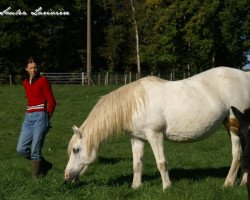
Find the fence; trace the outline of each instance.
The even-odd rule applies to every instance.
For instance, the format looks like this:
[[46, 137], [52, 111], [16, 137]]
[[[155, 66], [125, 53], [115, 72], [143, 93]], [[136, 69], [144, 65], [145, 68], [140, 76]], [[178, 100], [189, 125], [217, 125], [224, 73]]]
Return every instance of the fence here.
[[51, 84], [79, 84], [83, 85], [87, 83], [87, 79], [85, 74], [83, 73], [41, 73], [41, 75], [45, 76], [49, 80]]
[[[121, 85], [129, 83], [138, 79], [138, 74], [136, 73], [119, 74], [109, 73], [100, 73], [98, 74], [94, 74], [91, 76], [91, 80], [89, 80], [92, 85]], [[46, 77], [47, 77], [51, 84], [77, 84], [86, 85], [88, 82], [87, 76], [85, 72], [79, 73], [46, 73], [44, 72], [40, 74]], [[185, 74], [178, 75], [174, 73], [167, 74], [163, 74], [157, 73], [159, 74], [149, 73], [145, 73], [140, 76], [143, 77], [153, 75], [168, 80], [176, 80], [180, 79], [185, 78]], [[16, 84], [21, 84], [20, 77], [13, 77], [10, 75], [8, 76], [0, 76], [0, 85], [3, 84], [7, 84], [11, 85]]]
[[[129, 83], [133, 81], [138, 80], [138, 74], [136, 73], [119, 74], [109, 73], [104, 73], [94, 74], [92, 75], [90, 80], [89, 80], [88, 81], [87, 74], [83, 72], [81, 73], [41, 73], [42, 75], [47, 77], [51, 84], [78, 84], [85, 85], [90, 81], [90, 85], [91, 84], [96, 85], [121, 85]], [[185, 78], [185, 73], [184, 75], [183, 73], [181, 77], [175, 75], [175, 73], [171, 73], [167, 75], [159, 74], [161, 73], [155, 74], [151, 72], [152, 73], [146, 73], [142, 74], [142, 77], [153, 75], [158, 77], [161, 78], [169, 80], [176, 80], [181, 78]]]
[[13, 80], [11, 75], [7, 76], [1, 76], [0, 74], [0, 84], [7, 84], [12, 85], [13, 84]]
[[126, 74], [118, 74], [110, 73], [100, 74], [102, 73], [97, 74], [93, 74], [89, 80], [88, 81], [87, 74], [85, 73], [42, 73], [42, 75], [47, 77], [51, 84], [78, 84], [85, 85], [89, 82], [94, 85], [120, 85], [129, 83], [138, 79], [138, 75], [136, 73], [134, 74], [130, 73]]

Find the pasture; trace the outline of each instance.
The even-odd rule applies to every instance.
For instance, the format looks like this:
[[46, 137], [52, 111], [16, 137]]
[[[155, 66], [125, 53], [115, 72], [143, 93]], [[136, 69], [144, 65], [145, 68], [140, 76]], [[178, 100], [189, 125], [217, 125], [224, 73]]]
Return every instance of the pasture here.
[[84, 176], [76, 183], [65, 183], [63, 178], [64, 170], [68, 160], [66, 149], [69, 141], [73, 133], [71, 127], [74, 125], [80, 126], [101, 95], [103, 95], [115, 89], [118, 86], [109, 86], [103, 87], [97, 86], [85, 87], [76, 85], [74, 86], [68, 85], [62, 86], [54, 85], [53, 89], [58, 105], [51, 121], [53, 127], [48, 134], [43, 151], [45, 157], [53, 163], [54, 167], [44, 179], [35, 180], [31, 179], [30, 172], [30, 163], [26, 160], [19, 157], [16, 153], [16, 146], [20, 129], [24, 115], [26, 103], [22, 86], [0, 86], [0, 153], [0, 199], [65, 199], [69, 200], [82, 199], [94, 200], [97, 199], [160, 199], [183, 200], [199, 199], [211, 200], [218, 199], [222, 200], [247, 199], [247, 189], [238, 185], [231, 188], [223, 188], [222, 186], [229, 169], [231, 158], [231, 143], [228, 135], [222, 126], [217, 133], [207, 139], [194, 143], [181, 144], [168, 141], [165, 142], [166, 156], [170, 166], [170, 177], [172, 181], [172, 186], [164, 192], [162, 190], [162, 183], [150, 146], [146, 145], [144, 158], [143, 185], [140, 189], [135, 190], [131, 188], [132, 178], [133, 173], [132, 168], [132, 157], [130, 141], [128, 137], [122, 134], [113, 137], [107, 140], [101, 147], [99, 153], [99, 159], [88, 170]]

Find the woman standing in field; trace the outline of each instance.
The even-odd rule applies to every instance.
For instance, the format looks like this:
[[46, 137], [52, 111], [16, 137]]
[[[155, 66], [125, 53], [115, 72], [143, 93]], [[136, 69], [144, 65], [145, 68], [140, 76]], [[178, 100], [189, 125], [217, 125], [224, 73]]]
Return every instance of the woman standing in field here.
[[54, 111], [56, 106], [56, 102], [50, 85], [48, 81], [45, 77], [41, 76], [38, 70], [37, 66], [32, 57], [29, 58], [27, 63], [26, 70], [28, 73], [28, 77], [23, 81], [23, 85], [25, 90], [27, 101], [27, 109], [23, 123], [17, 147], [17, 153], [22, 156], [23, 156], [31, 161], [32, 177], [36, 178], [40, 176], [45, 176], [49, 170], [54, 166], [42, 156], [42, 149], [45, 139], [47, 133], [49, 129], [49, 122], [52, 115]]

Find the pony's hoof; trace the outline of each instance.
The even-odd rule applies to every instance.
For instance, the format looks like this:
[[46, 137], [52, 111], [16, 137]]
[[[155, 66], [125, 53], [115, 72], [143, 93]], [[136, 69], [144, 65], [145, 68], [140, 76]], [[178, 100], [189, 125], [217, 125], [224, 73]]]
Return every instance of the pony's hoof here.
[[234, 183], [229, 182], [225, 182], [223, 185], [223, 187], [233, 187], [234, 185]]
[[132, 185], [132, 189], [136, 189], [135, 190], [141, 187], [141, 185]]

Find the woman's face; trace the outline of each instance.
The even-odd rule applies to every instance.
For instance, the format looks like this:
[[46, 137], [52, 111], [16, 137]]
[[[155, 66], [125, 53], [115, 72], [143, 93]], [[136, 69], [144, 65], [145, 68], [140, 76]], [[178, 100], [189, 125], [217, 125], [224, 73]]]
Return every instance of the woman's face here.
[[30, 77], [34, 77], [38, 72], [37, 66], [36, 63], [29, 63], [26, 68], [26, 70], [28, 73]]

